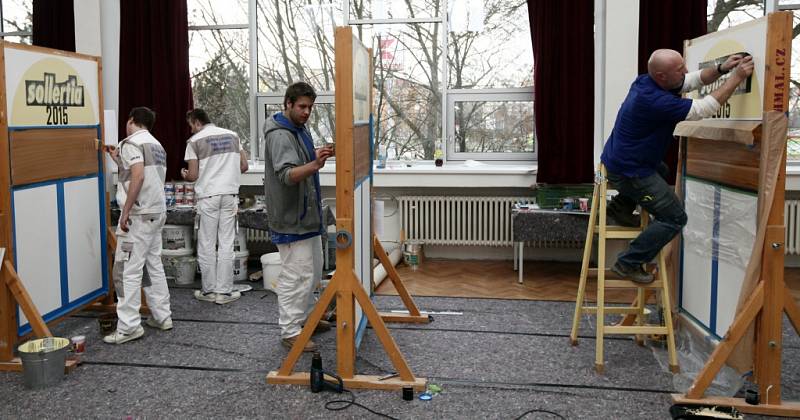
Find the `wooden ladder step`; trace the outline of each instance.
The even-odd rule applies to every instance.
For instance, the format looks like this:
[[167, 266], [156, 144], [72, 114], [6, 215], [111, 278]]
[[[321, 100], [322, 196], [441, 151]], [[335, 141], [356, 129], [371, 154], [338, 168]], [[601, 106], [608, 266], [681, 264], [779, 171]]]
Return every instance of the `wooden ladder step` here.
[[658, 334], [665, 335], [669, 333], [667, 326], [605, 326], [603, 331], [605, 335], [612, 334], [637, 335], [640, 334]]
[[641, 233], [641, 229], [637, 228], [621, 228], [627, 230], [607, 230], [606, 235], [606, 239], [635, 239]]
[[[639, 308], [633, 307], [624, 307], [605, 307], [603, 312], [610, 314], [639, 314]], [[597, 312], [597, 306], [584, 306], [580, 308], [584, 313], [593, 314]]]
[[646, 284], [637, 283], [629, 280], [606, 280], [604, 281], [606, 289], [611, 288], [662, 288], [662, 283], [659, 279], [650, 283]]

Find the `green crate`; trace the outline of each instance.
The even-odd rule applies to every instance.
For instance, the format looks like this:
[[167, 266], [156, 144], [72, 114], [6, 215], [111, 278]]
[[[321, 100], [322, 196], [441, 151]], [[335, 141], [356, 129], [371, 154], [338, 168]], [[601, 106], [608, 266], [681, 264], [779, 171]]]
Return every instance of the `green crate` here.
[[589, 206], [591, 206], [594, 184], [559, 184], [555, 185], [539, 184], [536, 190], [537, 203], [541, 209], [554, 209], [561, 208], [561, 200], [565, 198], [590, 198]]

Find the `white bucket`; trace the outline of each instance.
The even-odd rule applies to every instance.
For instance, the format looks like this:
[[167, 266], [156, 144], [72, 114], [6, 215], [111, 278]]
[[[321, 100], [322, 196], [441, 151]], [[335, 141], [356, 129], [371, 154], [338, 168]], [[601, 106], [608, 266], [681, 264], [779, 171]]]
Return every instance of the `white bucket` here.
[[164, 225], [162, 232], [162, 250], [171, 250], [171, 251], [183, 249], [191, 252], [193, 248], [192, 242], [193, 234], [193, 227], [189, 225]]
[[233, 243], [235, 253], [242, 252], [248, 252], [246, 238], [246, 228], [239, 228], [235, 236], [234, 241], [234, 245]]
[[250, 253], [246, 250], [242, 252], [234, 252], [233, 271], [233, 275], [234, 281], [242, 281], [248, 279], [247, 265], [249, 254]]
[[166, 277], [175, 279], [176, 284], [183, 285], [188, 285], [194, 282], [197, 264], [196, 260], [191, 249], [186, 249], [170, 250], [164, 249], [162, 252], [162, 261]]
[[264, 254], [260, 257], [262, 268], [263, 285], [264, 289], [274, 291], [277, 287], [278, 277], [281, 271], [281, 260], [279, 252], [274, 252], [272, 253]]

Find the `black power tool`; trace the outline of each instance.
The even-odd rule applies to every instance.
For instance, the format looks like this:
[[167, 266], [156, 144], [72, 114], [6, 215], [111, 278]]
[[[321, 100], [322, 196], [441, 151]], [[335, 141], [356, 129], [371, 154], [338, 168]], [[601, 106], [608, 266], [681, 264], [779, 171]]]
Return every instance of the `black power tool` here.
[[[342, 393], [344, 389], [343, 380], [337, 375], [323, 369], [321, 356], [318, 352], [314, 352], [312, 356], [312, 363], [310, 371], [310, 388], [313, 393], [317, 393], [323, 390], [330, 390], [338, 393]], [[336, 382], [329, 381], [325, 379], [326, 375], [335, 379]]]

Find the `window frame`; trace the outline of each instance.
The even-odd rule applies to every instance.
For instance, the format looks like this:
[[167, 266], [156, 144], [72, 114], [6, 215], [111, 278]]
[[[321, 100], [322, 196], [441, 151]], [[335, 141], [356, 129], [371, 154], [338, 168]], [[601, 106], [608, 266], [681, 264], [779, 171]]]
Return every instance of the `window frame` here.
[[449, 89], [447, 99], [447, 117], [446, 125], [450, 131], [445, 145], [447, 160], [457, 161], [472, 160], [499, 161], [536, 161], [538, 156], [538, 142], [534, 141], [534, 153], [527, 152], [480, 153], [476, 152], [456, 152], [455, 141], [455, 102], [462, 102], [493, 101], [534, 102], [534, 92], [527, 88], [503, 88], [501, 89]]
[[[251, 120], [257, 128], [255, 140], [251, 145], [252, 155], [254, 161], [263, 161], [263, 150], [262, 146], [264, 141], [262, 132], [263, 128], [258, 116], [262, 114], [264, 110], [258, 109], [262, 106], [277, 105], [281, 108], [283, 105], [284, 93], [259, 93], [255, 95], [256, 106], [255, 107], [257, 114]], [[332, 91], [317, 92], [317, 97], [314, 102], [314, 105], [335, 105], [335, 93]], [[331, 161], [335, 161], [334, 157]]]

